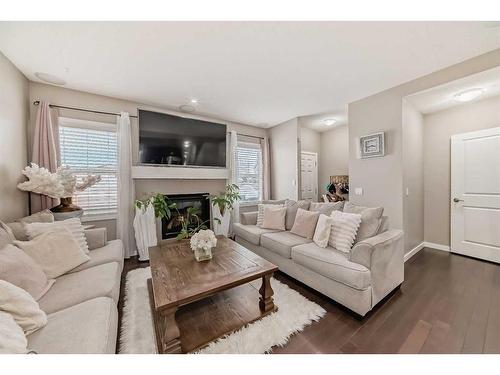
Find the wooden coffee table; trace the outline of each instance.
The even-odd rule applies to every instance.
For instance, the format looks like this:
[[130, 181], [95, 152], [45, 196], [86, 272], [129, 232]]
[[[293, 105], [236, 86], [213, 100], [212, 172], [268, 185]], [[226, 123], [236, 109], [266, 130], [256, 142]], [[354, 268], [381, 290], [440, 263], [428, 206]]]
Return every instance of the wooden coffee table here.
[[[185, 353], [197, 350], [216, 339], [278, 310], [273, 301], [273, 292], [270, 282], [271, 277], [278, 267], [233, 241], [223, 237], [218, 237], [217, 247], [213, 249], [213, 257], [210, 261], [196, 262], [188, 241], [168, 242], [149, 249], [152, 278], [148, 280], [148, 285], [159, 353]], [[259, 289], [249, 283], [262, 277], [262, 284]]]

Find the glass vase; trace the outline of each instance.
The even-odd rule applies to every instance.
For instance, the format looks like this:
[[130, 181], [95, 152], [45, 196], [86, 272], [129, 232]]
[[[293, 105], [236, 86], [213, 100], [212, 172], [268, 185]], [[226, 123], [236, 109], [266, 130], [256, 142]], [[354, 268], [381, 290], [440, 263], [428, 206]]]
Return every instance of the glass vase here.
[[195, 259], [199, 262], [206, 261], [212, 259], [212, 250], [211, 248], [207, 250], [206, 250], [202, 248], [196, 248], [194, 251]]

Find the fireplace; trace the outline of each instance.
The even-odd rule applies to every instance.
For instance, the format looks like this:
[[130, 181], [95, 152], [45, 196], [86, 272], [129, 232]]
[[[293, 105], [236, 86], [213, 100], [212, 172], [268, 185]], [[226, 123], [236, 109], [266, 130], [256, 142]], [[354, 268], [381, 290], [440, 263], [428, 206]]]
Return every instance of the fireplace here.
[[[199, 217], [201, 222], [208, 220], [208, 222], [204, 224], [210, 229], [210, 201], [206, 198], [210, 195], [207, 193], [194, 193], [190, 194], [182, 194], [168, 195], [169, 200], [176, 203], [177, 207], [177, 210], [172, 210], [171, 219], [163, 218], [161, 223], [162, 239], [166, 239], [175, 238], [180, 232], [182, 228], [180, 223], [182, 219], [178, 218], [180, 214], [185, 221], [187, 214], [187, 209], [193, 207], [198, 211], [197, 214]], [[189, 227], [194, 227], [197, 225], [194, 221]]]

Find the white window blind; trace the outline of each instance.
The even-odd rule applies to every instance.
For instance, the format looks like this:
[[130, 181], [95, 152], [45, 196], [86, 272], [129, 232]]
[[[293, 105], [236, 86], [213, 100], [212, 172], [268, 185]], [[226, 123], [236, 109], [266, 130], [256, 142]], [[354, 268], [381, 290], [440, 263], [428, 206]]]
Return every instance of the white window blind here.
[[102, 129], [92, 123], [86, 128], [84, 122], [77, 120], [72, 124], [70, 119], [66, 119], [59, 127], [61, 158], [61, 164], [70, 167], [79, 180], [89, 174], [99, 174], [102, 181], [82, 192], [77, 192], [73, 198], [73, 203], [81, 207], [84, 211], [84, 217], [98, 217], [111, 216], [117, 214], [117, 135], [113, 127], [105, 123]]
[[236, 151], [236, 183], [240, 189], [241, 200], [245, 202], [261, 200], [262, 194], [262, 154], [260, 144], [243, 142], [239, 142]]

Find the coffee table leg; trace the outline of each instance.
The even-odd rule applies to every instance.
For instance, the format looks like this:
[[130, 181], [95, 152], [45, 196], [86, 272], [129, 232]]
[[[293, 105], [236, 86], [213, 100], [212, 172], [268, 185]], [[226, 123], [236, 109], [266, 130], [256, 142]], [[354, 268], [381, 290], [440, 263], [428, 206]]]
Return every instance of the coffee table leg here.
[[274, 292], [271, 286], [271, 281], [272, 274], [262, 276], [262, 285], [259, 291], [261, 296], [259, 301], [259, 305], [262, 312], [268, 312], [274, 309], [274, 305], [273, 298]]
[[175, 314], [178, 308], [174, 307], [174, 308], [166, 310], [159, 312], [161, 323], [162, 330], [161, 335], [162, 336], [161, 343], [161, 354], [178, 354], [182, 353], [181, 346], [180, 336], [180, 332], [177, 324], [175, 318]]

